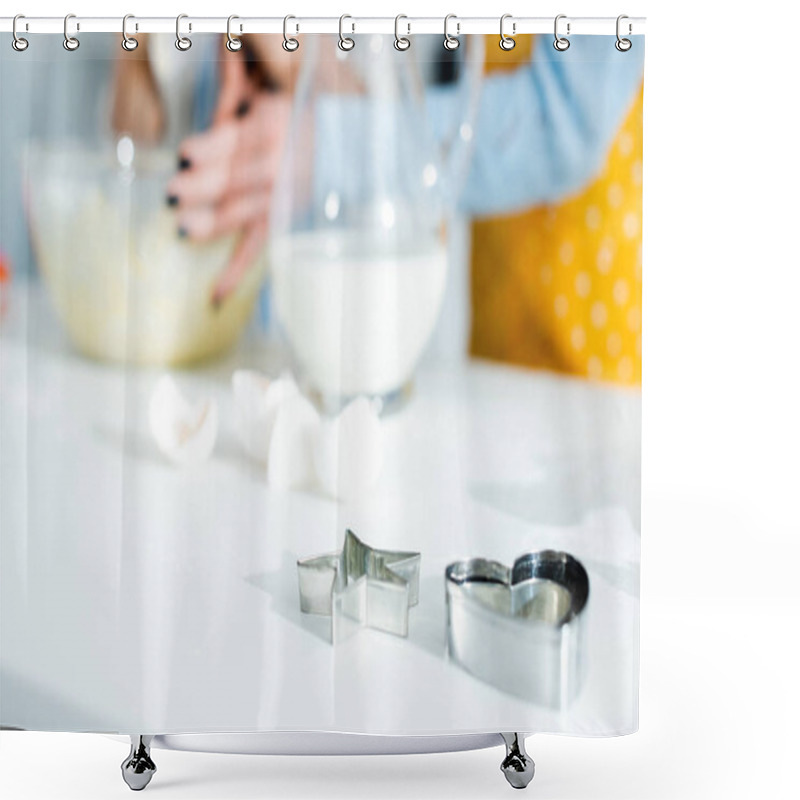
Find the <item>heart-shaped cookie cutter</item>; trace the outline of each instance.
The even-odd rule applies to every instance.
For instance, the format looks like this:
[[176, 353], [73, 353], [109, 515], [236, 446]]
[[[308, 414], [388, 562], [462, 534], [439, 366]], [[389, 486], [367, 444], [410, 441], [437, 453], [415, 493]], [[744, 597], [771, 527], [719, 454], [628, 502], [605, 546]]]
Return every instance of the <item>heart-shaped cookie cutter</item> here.
[[585, 616], [589, 595], [589, 577], [581, 563], [567, 553], [547, 550], [519, 556], [511, 568], [499, 562], [479, 558], [455, 562], [446, 567], [445, 575], [448, 621], [448, 649], [451, 657], [470, 673], [504, 691], [551, 708], [566, 708], [578, 694], [585, 676], [586, 666], [585, 641]]

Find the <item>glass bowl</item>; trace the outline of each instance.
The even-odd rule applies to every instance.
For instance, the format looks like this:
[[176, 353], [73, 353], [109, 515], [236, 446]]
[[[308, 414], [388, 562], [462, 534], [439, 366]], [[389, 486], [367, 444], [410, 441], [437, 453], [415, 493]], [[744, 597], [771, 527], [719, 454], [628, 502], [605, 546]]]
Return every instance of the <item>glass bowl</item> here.
[[228, 236], [209, 243], [194, 243], [180, 237], [175, 211], [166, 204], [166, 186], [176, 167], [175, 150], [135, 148], [130, 139], [122, 139], [113, 146], [99, 150], [72, 143], [53, 144], [31, 143], [25, 155], [26, 205], [34, 251], [46, 288], [74, 346], [87, 356], [115, 362], [169, 366], [188, 364], [220, 354], [235, 344], [253, 310], [264, 269], [263, 259], [249, 270], [243, 281], [217, 308], [212, 301], [215, 282], [235, 249], [236, 236]]

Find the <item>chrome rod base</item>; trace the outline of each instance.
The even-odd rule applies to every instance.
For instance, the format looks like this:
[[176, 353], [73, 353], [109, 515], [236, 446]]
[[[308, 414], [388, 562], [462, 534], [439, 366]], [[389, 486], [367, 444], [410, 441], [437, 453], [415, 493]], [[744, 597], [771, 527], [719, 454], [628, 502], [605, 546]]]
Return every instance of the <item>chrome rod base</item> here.
[[509, 784], [516, 789], [522, 789], [526, 788], [535, 775], [535, 764], [525, 751], [524, 735], [519, 733], [501, 733], [506, 746], [506, 756], [501, 765], [501, 769]]
[[153, 736], [131, 735], [131, 750], [129, 756], [121, 765], [122, 777], [132, 791], [141, 791], [149, 784], [157, 769], [150, 755], [150, 746]]
[[[130, 753], [121, 766], [122, 776], [128, 786], [134, 791], [141, 791], [149, 784], [157, 768], [150, 754], [150, 745], [154, 736], [132, 735]], [[506, 756], [501, 764], [501, 770], [512, 787], [518, 789], [526, 788], [535, 775], [535, 764], [525, 750], [524, 735], [517, 733], [501, 733], [506, 747]]]

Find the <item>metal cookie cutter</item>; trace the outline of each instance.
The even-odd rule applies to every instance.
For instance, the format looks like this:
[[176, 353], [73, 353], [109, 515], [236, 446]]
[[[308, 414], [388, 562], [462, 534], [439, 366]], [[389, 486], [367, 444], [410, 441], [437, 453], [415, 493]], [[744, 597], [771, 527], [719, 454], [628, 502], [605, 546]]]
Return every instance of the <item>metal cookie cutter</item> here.
[[350, 530], [346, 530], [343, 551], [297, 560], [301, 612], [331, 616], [331, 642], [340, 642], [355, 629], [366, 626], [404, 637], [408, 635], [409, 608], [418, 603], [421, 553], [383, 550], [369, 547]]
[[477, 677], [509, 693], [552, 708], [566, 708], [579, 692], [585, 675], [585, 614], [589, 593], [589, 579], [584, 567], [569, 554], [550, 550], [520, 556], [510, 568], [498, 562], [482, 559], [455, 562], [447, 567], [445, 574], [448, 621], [448, 647], [450, 655], [465, 669]]

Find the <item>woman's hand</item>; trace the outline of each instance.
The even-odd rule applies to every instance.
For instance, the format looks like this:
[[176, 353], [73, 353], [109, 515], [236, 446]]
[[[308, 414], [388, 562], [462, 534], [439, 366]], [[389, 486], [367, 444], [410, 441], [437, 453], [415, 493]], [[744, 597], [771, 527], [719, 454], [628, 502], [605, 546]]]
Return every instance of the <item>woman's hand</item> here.
[[220, 276], [214, 289], [212, 301], [218, 307], [234, 289], [260, 252], [266, 240], [271, 193], [280, 161], [290, 113], [291, 99], [289, 92], [281, 89], [265, 90], [241, 54], [225, 52], [220, 61], [221, 77], [220, 95], [212, 126], [206, 132], [187, 138], [179, 147], [180, 170], [168, 184], [168, 202], [177, 208], [180, 234], [196, 241], [205, 241], [228, 234], [240, 233], [240, 239], [232, 257]]

